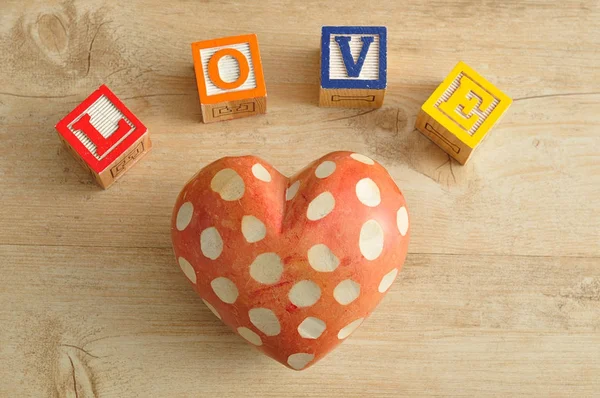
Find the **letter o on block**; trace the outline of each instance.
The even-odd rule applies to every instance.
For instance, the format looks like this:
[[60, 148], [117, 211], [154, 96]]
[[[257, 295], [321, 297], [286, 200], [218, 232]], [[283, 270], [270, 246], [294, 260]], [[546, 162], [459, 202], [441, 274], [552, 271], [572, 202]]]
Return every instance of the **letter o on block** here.
[[221, 38], [192, 43], [192, 49], [200, 102], [202, 111], [202, 120], [206, 123], [226, 120], [266, 113], [266, 90], [257, 38], [255, 34]]
[[[208, 63], [208, 73], [209, 77], [215, 85], [224, 90], [228, 90], [238, 88], [248, 79], [249, 71], [249, 65], [245, 56], [238, 50], [231, 48], [223, 49], [216, 52], [210, 59]], [[229, 56], [233, 58], [237, 61], [239, 72], [237, 79], [231, 82], [227, 82], [222, 79], [219, 68], [219, 61], [225, 56]]]

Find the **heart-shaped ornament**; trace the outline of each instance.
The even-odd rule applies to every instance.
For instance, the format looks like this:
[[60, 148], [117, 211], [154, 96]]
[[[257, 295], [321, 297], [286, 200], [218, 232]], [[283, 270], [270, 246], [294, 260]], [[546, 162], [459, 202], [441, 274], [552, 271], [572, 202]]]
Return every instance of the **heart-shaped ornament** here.
[[321, 158], [291, 178], [285, 177], [265, 161], [253, 156], [222, 158], [204, 168], [187, 183], [177, 198], [172, 217], [172, 240], [177, 261], [198, 294], [213, 313], [242, 337], [269, 356], [298, 371], [312, 365], [350, 335], [375, 308], [395, 279], [406, 257], [409, 237], [409, 221], [404, 197], [386, 170], [367, 156], [349, 152], [334, 152]]

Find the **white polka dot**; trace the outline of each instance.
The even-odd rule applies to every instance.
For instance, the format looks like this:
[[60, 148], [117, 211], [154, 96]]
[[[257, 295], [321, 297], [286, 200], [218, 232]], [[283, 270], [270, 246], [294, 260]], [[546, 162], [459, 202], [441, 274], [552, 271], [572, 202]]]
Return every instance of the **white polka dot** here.
[[319, 338], [326, 328], [325, 322], [317, 318], [313, 317], [307, 317], [298, 327], [298, 332], [301, 337], [308, 339], [315, 339]]
[[237, 331], [240, 335], [242, 337], [249, 342], [257, 346], [261, 346], [262, 345], [262, 341], [259, 335], [254, 332], [251, 330], [245, 327], [240, 327], [236, 329], [238, 330]]
[[274, 253], [265, 253], [258, 255], [250, 266], [250, 276], [257, 281], [264, 284], [274, 284], [279, 280], [283, 271], [283, 265], [279, 256]]
[[359, 181], [356, 185], [355, 191], [357, 196], [361, 203], [367, 206], [371, 207], [375, 207], [379, 205], [381, 201], [380, 191], [378, 187], [374, 181], [369, 178], [364, 178]]
[[178, 262], [181, 269], [184, 273], [187, 278], [193, 283], [194, 283], [195, 285], [197, 280], [195, 271], [192, 265], [184, 258], [183, 257], [179, 257]]
[[388, 290], [394, 281], [397, 276], [399, 270], [395, 268], [384, 276], [381, 281], [379, 285], [378, 290], [381, 294]]
[[202, 300], [204, 303], [211, 311], [217, 318], [222, 319], [220, 315], [217, 311], [215, 307], [205, 300], [203, 298]]
[[223, 248], [223, 242], [221, 236], [215, 227], [210, 227], [202, 231], [200, 238], [201, 250], [204, 256], [212, 260], [214, 260], [218, 258], [222, 252]]
[[343, 305], [348, 305], [360, 296], [360, 284], [350, 279], [346, 279], [338, 284], [335, 288], [333, 293], [335, 300], [339, 303]]
[[300, 370], [304, 368], [314, 359], [314, 355], [306, 353], [297, 353], [289, 356], [287, 361], [289, 366], [296, 370]]
[[378, 222], [374, 220], [369, 220], [363, 224], [360, 232], [359, 245], [362, 255], [368, 260], [374, 260], [379, 257], [383, 250], [384, 242], [384, 231]]
[[398, 229], [402, 236], [405, 236], [408, 230], [409, 226], [409, 222], [407, 210], [403, 205], [398, 211], [397, 214], [397, 225]]
[[351, 334], [361, 325], [364, 320], [364, 318], [359, 318], [342, 328], [338, 333], [338, 339], [344, 339], [348, 337]]
[[219, 194], [223, 200], [229, 201], [233, 201], [241, 199], [245, 190], [245, 185], [243, 180], [237, 172], [231, 169], [223, 169], [216, 174], [211, 181], [211, 189]]
[[319, 195], [314, 199], [310, 203], [307, 210], [307, 218], [312, 221], [315, 221], [323, 218], [329, 214], [333, 210], [335, 206], [335, 200], [333, 196], [330, 192], [324, 192]]
[[238, 290], [236, 286], [230, 279], [223, 277], [219, 277], [211, 281], [211, 286], [216, 296], [224, 302], [229, 304], [233, 304], [236, 300], [239, 294]]
[[374, 161], [370, 158], [361, 154], [355, 153], [350, 155], [353, 159], [365, 164], [369, 165], [373, 165], [374, 163]]
[[320, 272], [329, 272], [333, 271], [337, 268], [339, 264], [339, 260], [327, 246], [323, 244], [318, 244], [311, 247], [308, 251], [308, 260], [312, 268]]
[[294, 198], [298, 191], [300, 186], [300, 181], [297, 181], [287, 188], [286, 193], [286, 200], [288, 201]]
[[332, 174], [333, 174], [336, 169], [336, 165], [334, 162], [330, 161], [325, 161], [318, 166], [315, 171], [315, 174], [317, 177], [322, 179], [328, 177]]
[[266, 182], [270, 182], [272, 178], [270, 174], [263, 165], [257, 163], [257, 164], [253, 165], [252, 168], [252, 172], [255, 177], [260, 180]]
[[176, 227], [179, 231], [183, 231], [189, 224], [192, 218], [194, 209], [191, 202], [185, 202], [179, 209], [177, 214], [176, 223]]
[[241, 229], [246, 241], [250, 243], [254, 243], [259, 241], [263, 239], [266, 235], [266, 228], [264, 224], [260, 220], [253, 216], [244, 216], [242, 219], [242, 224]]
[[252, 324], [259, 330], [268, 336], [275, 336], [279, 334], [281, 330], [281, 327], [278, 318], [272, 310], [264, 308], [254, 308], [249, 311], [249, 317]]
[[318, 285], [311, 281], [307, 280], [302, 281], [298, 282], [293, 286], [288, 295], [289, 298], [292, 303], [293, 304], [298, 307], [308, 307], [314, 305], [319, 299], [321, 295], [321, 291]]

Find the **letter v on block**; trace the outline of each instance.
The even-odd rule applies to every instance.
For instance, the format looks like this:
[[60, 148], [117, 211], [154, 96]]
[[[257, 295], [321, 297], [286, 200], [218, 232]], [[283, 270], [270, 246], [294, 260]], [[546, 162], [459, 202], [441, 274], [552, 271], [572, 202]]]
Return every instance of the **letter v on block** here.
[[351, 36], [337, 36], [335, 39], [339, 46], [347, 72], [349, 77], [359, 77], [361, 71], [368, 51], [371, 44], [375, 39], [371, 36], [365, 36], [361, 37], [362, 45], [361, 51], [355, 64], [350, 47]]
[[387, 85], [387, 29], [383, 26], [323, 26], [322, 30], [321, 43], [321, 76], [319, 96], [319, 105], [333, 107], [361, 107], [376, 108], [382, 106]]

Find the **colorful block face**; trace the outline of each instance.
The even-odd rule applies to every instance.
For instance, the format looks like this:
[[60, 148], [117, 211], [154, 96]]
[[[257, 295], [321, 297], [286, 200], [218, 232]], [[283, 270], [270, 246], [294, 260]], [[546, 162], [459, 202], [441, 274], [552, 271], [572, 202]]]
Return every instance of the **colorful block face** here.
[[[99, 174], [112, 165], [111, 170], [113, 177], [118, 176], [128, 165], [132, 161], [149, 148], [144, 148], [144, 142], [137, 143], [143, 135], [147, 133], [146, 128], [104, 84], [56, 125], [57, 130], [64, 140], [94, 173]], [[133, 144], [137, 144], [134, 150], [126, 154], [131, 148]], [[112, 164], [118, 160], [118, 164]]]
[[[237, 101], [246, 99], [266, 96], [266, 90], [256, 34], [251, 34], [204, 41], [193, 43], [192, 48], [200, 100], [201, 104], [214, 104]], [[239, 104], [242, 108], [236, 110], [240, 112], [247, 112], [251, 104]]]
[[326, 89], [385, 89], [387, 85], [387, 31], [385, 27], [324, 26], [322, 30], [321, 55], [321, 88]]
[[424, 112], [470, 148], [475, 148], [510, 105], [513, 101], [484, 78], [463, 62], [459, 62], [453, 70], [435, 91], [422, 107]]

